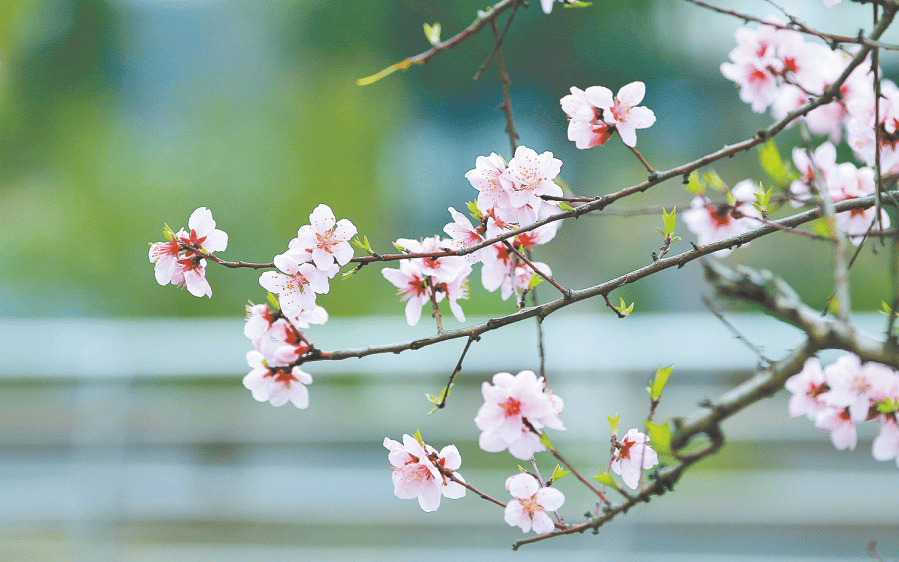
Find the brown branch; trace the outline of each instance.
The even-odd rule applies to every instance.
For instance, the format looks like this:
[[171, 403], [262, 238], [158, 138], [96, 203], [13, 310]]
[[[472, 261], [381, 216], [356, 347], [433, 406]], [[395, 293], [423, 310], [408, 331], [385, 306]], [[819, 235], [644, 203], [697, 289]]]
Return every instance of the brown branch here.
[[899, 50], [899, 45], [895, 45], [881, 42], [868, 38], [843, 36], [826, 33], [816, 30], [800, 22], [795, 18], [788, 15], [790, 22], [786, 25], [771, 22], [746, 14], [708, 4], [700, 0], [686, 0], [697, 6], [722, 14], [732, 16], [747, 22], [754, 22], [780, 29], [797, 31], [808, 35], [812, 35], [820, 38], [832, 45], [842, 43], [859, 44], [871, 48], [878, 48], [892, 50]]
[[471, 345], [475, 341], [479, 341], [480, 337], [470, 337], [467, 342], [459, 359], [456, 366], [451, 374], [447, 383], [444, 388], [443, 396], [440, 402], [434, 406], [438, 409], [441, 409], [445, 407], [447, 399], [449, 395], [451, 387], [455, 378], [461, 370], [464, 359]]
[[494, 22], [499, 15], [522, 1], [520, 0], [502, 0], [483, 11], [479, 10], [476, 18], [466, 29], [449, 39], [439, 42], [427, 51], [406, 59], [389, 67], [370, 77], [358, 80], [356, 84], [363, 85], [372, 83], [396, 70], [404, 70], [415, 64], [422, 65], [427, 63], [438, 54], [451, 49], [477, 33], [487, 24]]
[[[523, 0], [518, 0], [515, 4], [503, 30], [502, 34], [496, 38], [494, 49], [490, 53], [473, 78], [475, 81], [479, 79], [488, 66], [493, 56], [499, 52], [505, 37], [509, 30], [515, 15]], [[491, 24], [494, 30], [494, 34], [496, 34], [496, 25], [495, 20], [491, 22]]]
[[537, 274], [556, 288], [562, 293], [563, 297], [569, 294], [570, 291], [566, 289], [559, 284], [549, 275], [542, 272], [534, 265], [532, 261], [514, 247], [513, 245], [506, 241], [504, 241], [504, 245]]
[[[399, 353], [403, 351], [417, 349], [452, 339], [477, 336], [526, 319], [538, 316], [545, 317], [560, 309], [583, 300], [609, 293], [616, 289], [672, 267], [680, 268], [697, 259], [723, 249], [732, 249], [777, 231], [775, 227], [764, 225], [753, 230], [713, 243], [696, 247], [692, 250], [661, 259], [617, 278], [580, 290], [569, 290], [570, 297], [555, 300], [539, 306], [527, 308], [505, 316], [491, 319], [480, 325], [445, 331], [439, 334], [403, 343], [327, 352], [318, 351], [300, 358], [299, 362], [356, 358], [385, 353]], [[774, 222], [782, 226], [794, 227], [820, 217], [820, 209], [812, 209]], [[838, 212], [871, 207], [874, 203], [874, 195], [840, 202], [835, 205]]]
[[[515, 129], [512, 113], [511, 98], [510, 99], [509, 89], [511, 82], [505, 67], [502, 51], [499, 45], [501, 38], [497, 36], [497, 45], [495, 49], [497, 60], [497, 66], [500, 78], [503, 101], [498, 108], [502, 110], [506, 117], [506, 130], [508, 134], [511, 146], [513, 157], [517, 147], [516, 141], [520, 138]], [[498, 32], [495, 20], [491, 21], [492, 31], [496, 37]], [[510, 17], [506, 30], [508, 30], [508, 24], [512, 22]], [[518, 5], [516, 2], [516, 10]], [[512, 15], [514, 16], [514, 10]]]

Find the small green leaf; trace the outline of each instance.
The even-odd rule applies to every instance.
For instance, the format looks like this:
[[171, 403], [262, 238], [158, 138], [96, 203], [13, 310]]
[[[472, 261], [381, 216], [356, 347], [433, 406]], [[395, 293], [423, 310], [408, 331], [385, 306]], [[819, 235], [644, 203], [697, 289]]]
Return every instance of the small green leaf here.
[[673, 208], [670, 214], [663, 208], [663, 222], [666, 236], [670, 236], [675, 231], [676, 221], [676, 207]]
[[[388, 67], [380, 71], [373, 75], [359, 79], [355, 82], [359, 86], [364, 86], [372, 84], [376, 82], [398, 70], [407, 70], [413, 63], [413, 61], [407, 60], [403, 60]], [[415, 64], [424, 64], [421, 62], [415, 62]]]
[[615, 481], [612, 475], [608, 472], [602, 471], [601, 473], [594, 475], [594, 478], [600, 483], [605, 486], [611, 487], [617, 489], [618, 489], [618, 485]]
[[548, 450], [550, 450], [554, 449], [554, 447], [545, 433], [546, 432], [542, 432], [539, 440], [542, 445]]
[[409, 253], [407, 249], [399, 245], [395, 242], [393, 242], [393, 245], [396, 250], [401, 253]]
[[629, 315], [633, 310], [635, 303], [631, 303], [630, 305], [626, 305], [626, 303], [623, 298], [619, 298], [620, 302], [619, 306], [614, 308], [620, 312], [625, 317]]
[[543, 278], [540, 276], [536, 274], [534, 274], [531, 278], [528, 285], [528, 290], [530, 290], [541, 284], [543, 282]]
[[483, 214], [477, 206], [476, 202], [472, 201], [466, 202], [466, 205], [470, 214], [476, 221], [481, 222], [483, 221]]
[[426, 394], [426, 399], [433, 405], [439, 404], [439, 400], [437, 396], [433, 394]]
[[355, 268], [343, 273], [341, 276], [341, 280], [344, 280], [353, 275], [359, 271], [359, 269]]
[[765, 144], [758, 147], [760, 163], [761, 167], [776, 185], [783, 186], [787, 185], [790, 181], [790, 168], [783, 161], [773, 140], [769, 140]]
[[647, 421], [646, 424], [648, 435], [650, 439], [650, 446], [658, 453], [666, 455], [671, 455], [671, 432], [670, 427], [666, 424], [657, 424]]
[[700, 179], [698, 173], [695, 171], [690, 174], [688, 179], [688, 183], [685, 189], [690, 192], [700, 196], [703, 196], [705, 193], [706, 185]]
[[811, 225], [812, 232], [820, 236], [827, 237], [834, 237], [834, 231], [829, 220], [825, 218], [821, 218], [812, 222]]
[[890, 397], [886, 397], [884, 400], [876, 403], [877, 411], [884, 414], [890, 414], [899, 411], [899, 400]]
[[617, 435], [619, 429], [620, 415], [616, 414], [615, 416], [607, 416], [610, 429], [612, 435]]
[[164, 226], [163, 233], [165, 238], [170, 241], [174, 241], [176, 237], [176, 235], [174, 231], [165, 223], [164, 222]]
[[426, 37], [430, 44], [434, 46], [438, 45], [440, 42], [441, 28], [441, 24], [438, 22], [432, 25], [424, 24], [424, 32]]
[[575, 208], [568, 204], [564, 202], [559, 202], [559, 208], [564, 211], [568, 212], [576, 210], [575, 209]]
[[422, 449], [426, 450], [426, 446], [421, 436], [420, 432], [421, 431], [417, 429], [413, 437], [419, 443], [422, 448]]
[[671, 238], [671, 241], [672, 243], [681, 241], [681, 239], [679, 236], [675, 236]]
[[280, 311], [280, 305], [278, 300], [276, 296], [270, 292], [267, 295], [267, 300], [269, 305], [269, 309], [271, 312]]
[[708, 185], [714, 189], [723, 193], [728, 190], [728, 186], [722, 179], [715, 171], [710, 171], [703, 174], [703, 179]]
[[658, 368], [656, 375], [651, 384], [647, 389], [653, 402], [657, 402], [661, 398], [663, 390], [673, 369], [673, 365], [663, 368]]
[[891, 306], [885, 301], [882, 301], [882, 313], [888, 315], [892, 315], [892, 310]]
[[558, 463], [555, 467], [551, 477], [552, 481], [556, 481], [560, 479], [570, 473], [570, 471], [563, 469]]
[[584, 8], [592, 6], [592, 2], [586, 2], [579, 0], [573, 0], [572, 2], [563, 4], [563, 8]]
[[519, 463], [518, 468], [521, 473], [522, 473], [526, 472], [525, 468], [523, 468]]
[[729, 206], [732, 207], [736, 207], [737, 205], [737, 201], [734, 195], [729, 191], [728, 190], [725, 194], [726, 201]]

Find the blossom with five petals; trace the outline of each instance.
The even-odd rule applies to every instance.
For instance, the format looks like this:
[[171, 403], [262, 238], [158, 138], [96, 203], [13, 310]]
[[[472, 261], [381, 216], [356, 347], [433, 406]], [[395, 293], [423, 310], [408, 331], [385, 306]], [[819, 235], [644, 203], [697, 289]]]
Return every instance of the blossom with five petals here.
[[548, 512], [558, 510], [564, 502], [564, 495], [559, 490], [549, 487], [541, 487], [536, 478], [527, 473], [520, 473], [507, 478], [505, 486], [514, 498], [508, 502], [505, 508], [504, 518], [509, 525], [520, 527], [524, 533], [532, 530], [539, 535], [551, 532], [554, 526]]
[[[449, 445], [439, 451], [409, 435], [404, 433], [402, 443], [385, 437], [382, 445], [390, 451], [388, 457], [393, 469], [392, 479], [395, 487], [394, 494], [401, 499], [417, 498], [422, 509], [427, 512], [435, 511], [439, 507], [441, 496], [457, 500], [465, 495], [467, 489], [459, 483], [464, 482], [464, 478], [456, 472], [461, 465], [461, 457], [455, 445]], [[451, 474], [459, 482], [455, 481], [443, 473]]]

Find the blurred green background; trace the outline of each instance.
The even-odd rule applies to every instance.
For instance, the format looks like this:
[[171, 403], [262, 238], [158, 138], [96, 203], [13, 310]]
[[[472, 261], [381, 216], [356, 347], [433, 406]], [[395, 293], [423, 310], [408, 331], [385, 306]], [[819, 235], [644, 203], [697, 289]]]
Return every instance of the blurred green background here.
[[[440, 21], [446, 38], [469, 24], [484, 0], [345, 2], [301, 1], [6, 0], [0, 7], [0, 314], [10, 317], [240, 315], [247, 299], [263, 300], [256, 272], [209, 267], [212, 301], [154, 283], [147, 244], [162, 239], [163, 222], [178, 229], [196, 207], [207, 206], [230, 237], [226, 260], [268, 261], [282, 251], [317, 203], [329, 203], [339, 218], [350, 218], [381, 252], [390, 250], [392, 239], [441, 234], [449, 205], [460, 209], [477, 194], [463, 177], [479, 156], [495, 151], [509, 159], [497, 74], [492, 67], [476, 82], [471, 79], [492, 46], [488, 31], [421, 66], [361, 88], [354, 81], [428, 48], [421, 24]], [[504, 46], [520, 142], [539, 151], [549, 150], [564, 161], [562, 177], [579, 195], [603, 194], [643, 179], [640, 164], [618, 144], [579, 152], [566, 138], [566, 119], [557, 102], [573, 86], [606, 85], [614, 90], [636, 79], [647, 83], [645, 105], [657, 112], [657, 125], [639, 135], [639, 148], [656, 168], [665, 169], [749, 135], [769, 119], [751, 113], [717, 69], [733, 46], [732, 29], [739, 23], [676, 2], [597, 2], [588, 9], [556, 9], [549, 18], [536, 6], [520, 10]], [[646, 264], [659, 245], [656, 216], [645, 218], [590, 218], [564, 226], [556, 241], [536, 253], [567, 287], [584, 287]], [[781, 235], [735, 253], [735, 260], [769, 266], [799, 284], [813, 303], [829, 295], [828, 271], [830, 250], [822, 245]], [[372, 267], [346, 281], [333, 283], [332, 293], [319, 301], [334, 315], [403, 313], [392, 288]], [[620, 294], [644, 310], [696, 309], [697, 266], [629, 286]], [[856, 306], [874, 308], [887, 294], [887, 264], [865, 252], [854, 270]], [[814, 0], [789, 6], [808, 21], [853, 33], [867, 18], [846, 4], [827, 12]], [[466, 312], [484, 314], [508, 313], [514, 306], [482, 291], [476, 271]], [[753, 153], [714, 166], [731, 185], [747, 177], [763, 178]], [[690, 196], [675, 181], [621, 205], [688, 203]], [[764, 16], [772, 9], [766, 5], [737, 6]], [[896, 57], [883, 57], [888, 75], [896, 76]], [[796, 132], [777, 139], [785, 155]], [[791, 267], [801, 252], [806, 269]]]
[[[502, 559], [520, 532], [505, 525], [493, 507], [470, 497], [424, 517], [415, 504], [394, 499], [382, 438], [420, 429], [435, 445], [458, 444], [466, 477], [499, 492], [516, 459], [480, 452], [472, 419], [481, 402], [480, 385], [497, 371], [535, 368], [534, 326], [527, 323], [489, 334], [469, 355], [448, 409], [429, 418], [423, 394], [438, 392], [462, 348], [456, 341], [416, 353], [314, 365], [309, 411], [255, 403], [240, 384], [250, 343], [239, 333], [244, 304], [265, 299], [256, 271], [208, 267], [212, 300], [155, 283], [147, 243], [162, 240], [162, 226], [183, 227], [193, 209], [206, 205], [230, 238], [225, 260], [271, 261], [321, 202], [353, 221], [378, 251], [390, 251], [392, 239], [440, 234], [451, 206], [461, 210], [477, 193], [463, 177], [481, 154], [510, 155], [495, 67], [471, 80], [493, 45], [487, 32], [428, 63], [362, 88], [354, 81], [428, 48], [421, 24], [441, 22], [445, 39], [468, 25], [485, 0], [284, 1], [280, 0], [4, 0], [0, 6], [0, 351], [0, 558], [14, 560], [189, 560]], [[588, 9], [520, 10], [503, 47], [520, 143], [563, 159], [562, 178], [578, 195], [600, 195], [643, 180], [646, 172], [620, 142], [580, 152], [566, 138], [567, 120], [558, 103], [571, 86], [620, 86], [641, 79], [658, 122], [639, 134], [639, 149], [657, 169], [667, 169], [746, 137], [771, 121], [750, 111], [717, 69], [734, 45], [736, 21], [669, 0], [597, 1]], [[864, 544], [875, 538], [895, 553], [895, 466], [870, 459], [871, 427], [854, 453], [836, 451], [808, 420], [788, 420], [784, 393], [727, 424], [728, 448], [684, 481], [685, 490], [601, 533], [514, 554], [516, 560], [596, 560], [598, 548], [627, 560], [754, 561], [864, 560]], [[693, 264], [637, 283], [612, 294], [637, 303], [634, 316], [621, 323], [599, 302], [584, 302], [546, 320], [549, 379], [566, 402], [566, 434], [554, 442], [572, 451], [571, 460], [590, 469], [607, 463], [605, 415], [618, 412], [634, 426], [646, 412], [645, 381], [658, 365], [678, 363], [658, 419], [691, 412], [699, 398], [716, 396], [752, 373], [758, 360], [703, 309], [700, 267]], [[564, 286], [580, 289], [644, 266], [659, 247], [660, 217], [586, 217], [565, 223], [553, 243], [535, 251]], [[367, 316], [323, 326], [309, 336], [326, 350], [402, 341], [433, 332], [432, 322], [407, 327], [394, 289], [372, 265], [318, 299], [332, 316]], [[811, 304], [822, 306], [831, 289], [829, 246], [798, 237], [773, 236], [734, 252], [727, 260], [770, 267], [796, 285]], [[855, 308], [875, 308], [890, 295], [888, 252], [865, 249], [853, 269]], [[869, 24], [869, 14], [846, 2], [826, 11], [819, 0], [798, 0], [784, 5], [808, 23], [850, 35]], [[774, 356], [798, 341], [796, 332], [769, 319], [740, 317], [735, 322]], [[470, 322], [514, 310], [514, 304], [482, 290], [477, 270], [471, 280]], [[732, 185], [748, 177], [763, 178], [754, 152], [716, 164], [715, 170]], [[692, 197], [672, 181], [619, 205], [686, 204]], [[573, 518], [591, 505], [571, 479], [562, 483]], [[732, 1], [727, 5], [765, 17], [770, 3]], [[896, 53], [883, 54], [886, 74], [899, 79]], [[798, 135], [788, 130], [777, 142], [785, 156]], [[677, 253], [694, 238], [680, 226]]]

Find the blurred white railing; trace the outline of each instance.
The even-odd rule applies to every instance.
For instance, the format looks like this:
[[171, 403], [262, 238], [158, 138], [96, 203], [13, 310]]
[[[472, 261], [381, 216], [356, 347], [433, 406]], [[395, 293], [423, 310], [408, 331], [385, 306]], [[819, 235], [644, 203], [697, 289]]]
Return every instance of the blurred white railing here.
[[[857, 450], [840, 452], [808, 421], [787, 417], [785, 392], [734, 417], [724, 425], [728, 443], [721, 455], [686, 476], [674, 493], [635, 510], [595, 536], [548, 542], [520, 555], [507, 552], [504, 546], [519, 536], [502, 522], [501, 511], [473, 497], [445, 503], [437, 513], [423, 514], [414, 502], [394, 498], [382, 439], [420, 430], [437, 447], [454, 441], [462, 452], [465, 478], [505, 499], [502, 481], [517, 469], [515, 458], [479, 452], [473, 418], [481, 402], [479, 385], [497, 371], [537, 368], [536, 327], [530, 322], [487, 334], [472, 347], [447, 409], [429, 417], [424, 394], [438, 392], [458, 359], [464, 339], [423, 349], [341, 362], [309, 363], [311, 404], [307, 410], [256, 403], [241, 385], [249, 343], [238, 320], [0, 320], [0, 556], [27, 551], [29, 560], [56, 560], [60, 551], [75, 559], [205, 560], [294, 559], [407, 559], [427, 555], [429, 559], [528, 559], [532, 556], [595, 560], [606, 554], [642, 560], [794, 560], [813, 559], [864, 560], [867, 541], [878, 538], [883, 553], [899, 552], [899, 471], [893, 463], [876, 463], [869, 454], [873, 428], [865, 428]], [[749, 376], [758, 359], [711, 315], [637, 315], [624, 320], [603, 316], [552, 316], [545, 323], [550, 387], [565, 400], [565, 431], [553, 438], [588, 475], [607, 463], [607, 414], [620, 413], [625, 427], [638, 427], [647, 407], [644, 386], [659, 365], [675, 364], [675, 369], [657, 418], [689, 414], [701, 399], [715, 396]], [[428, 334], [427, 318], [415, 329], [395, 318], [336, 319], [309, 332], [315, 344], [325, 350], [407, 340]], [[730, 321], [774, 359], [801, 340], [799, 331], [760, 315], [731, 315]], [[592, 504], [571, 478], [558, 483], [568, 498], [564, 511], [574, 521]], [[856, 320], [875, 333], [885, 322], [872, 314]], [[539, 459], [549, 471], [555, 462]]]

